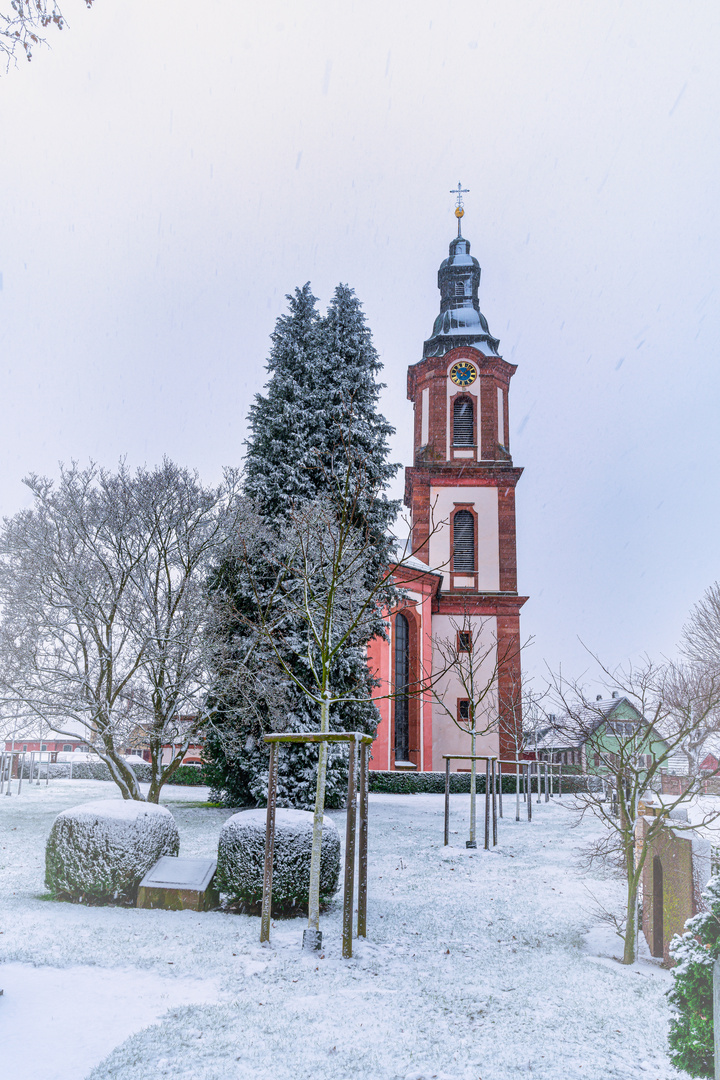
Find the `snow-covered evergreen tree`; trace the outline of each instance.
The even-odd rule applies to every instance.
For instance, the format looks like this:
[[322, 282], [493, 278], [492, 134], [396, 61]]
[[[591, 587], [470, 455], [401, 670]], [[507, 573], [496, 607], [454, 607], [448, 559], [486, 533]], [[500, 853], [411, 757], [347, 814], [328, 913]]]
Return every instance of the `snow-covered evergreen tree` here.
[[[368, 561], [368, 579], [376, 580], [378, 571], [393, 557], [389, 530], [399, 507], [381, 493], [399, 467], [388, 462], [388, 439], [393, 430], [378, 410], [380, 362], [358, 299], [347, 285], [338, 285], [325, 317], [320, 315], [308, 283], [289, 298], [289, 314], [278, 318], [267, 368], [271, 377], [265, 394], [258, 395], [250, 411], [244, 487], [262, 519], [266, 546], [279, 538], [292, 510], [348, 483], [361, 494], [357, 504], [358, 528], [373, 537], [372, 556]], [[279, 675], [266, 648], [260, 644], [243, 675], [243, 687], [218, 686], [218, 703], [207, 743], [211, 783], [233, 804], [262, 803], [266, 795], [268, 754], [261, 735], [270, 729], [318, 730], [320, 710], [289, 681]], [[255, 545], [251, 574], [239, 558], [229, 555], [214, 584], [231, 599], [238, 617], [226, 630], [230, 655], [245, 656], [253, 637], [252, 624], [257, 607], [256, 589], [271, 588], [274, 552], [267, 555], [267, 578], [263, 574], [261, 545]], [[334, 696], [364, 698], [332, 705], [330, 728], [374, 733], [379, 715], [370, 698], [372, 688], [364, 651], [366, 640], [354, 640], [335, 662], [332, 674]], [[285, 747], [280, 755], [278, 793], [281, 804], [309, 807], [314, 803], [317, 747], [294, 745]], [[342, 805], [347, 782], [346, 750], [330, 746], [325, 805]], [[287, 653], [302, 682], [308, 682], [300, 647]], [[382, 630], [379, 595], [375, 621], [370, 620], [368, 634]], [[283, 641], [293, 640], [286, 630]]]
[[713, 1001], [713, 964], [720, 955], [720, 875], [712, 876], [702, 895], [707, 909], [687, 920], [684, 934], [674, 936], [670, 943], [670, 954], [676, 965], [672, 970], [673, 982], [668, 994], [673, 1011], [669, 1033], [670, 1057], [676, 1068], [685, 1070], [690, 1076], [713, 1077], [714, 1051]]

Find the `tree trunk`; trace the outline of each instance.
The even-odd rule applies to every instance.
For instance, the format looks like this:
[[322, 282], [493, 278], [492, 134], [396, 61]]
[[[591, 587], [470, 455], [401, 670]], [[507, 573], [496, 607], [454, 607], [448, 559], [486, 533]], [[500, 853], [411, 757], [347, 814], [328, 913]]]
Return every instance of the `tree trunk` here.
[[162, 785], [162, 746], [153, 741], [151, 743], [151, 778], [146, 800], [150, 803], [158, 804], [159, 798]]
[[171, 782], [174, 774], [181, 766], [187, 752], [191, 740], [187, 738], [177, 746], [173, 741], [171, 745], [171, 759], [167, 766], [163, 768], [162, 763], [162, 749], [159, 763], [157, 769], [153, 769], [153, 773], [147, 798], [148, 802], [158, 803], [161, 790], [165, 784]]
[[109, 752], [107, 748], [101, 758], [108, 766], [112, 778], [119, 788], [123, 799], [130, 801], [145, 801], [139, 787], [137, 779], [133, 771], [114, 751]]
[[637, 898], [639, 879], [639, 874], [634, 872], [628, 877], [626, 922], [624, 942], [623, 964], [631, 964], [635, 962], [636, 956], [636, 936]]
[[643, 847], [641, 858], [636, 861], [635, 836], [634, 823], [626, 829], [624, 836], [625, 862], [627, 881], [627, 905], [623, 960], [623, 964], [633, 964], [636, 958], [637, 916], [637, 899], [639, 886], [647, 848], [647, 843]]
[[[328, 743], [322, 741], [319, 745], [319, 754], [316, 793], [313, 822], [308, 913], [308, 928], [314, 930], [319, 930], [320, 903], [320, 869], [322, 829], [324, 810]], [[324, 733], [329, 732], [329, 703], [330, 693], [327, 689], [323, 694], [320, 730]]]

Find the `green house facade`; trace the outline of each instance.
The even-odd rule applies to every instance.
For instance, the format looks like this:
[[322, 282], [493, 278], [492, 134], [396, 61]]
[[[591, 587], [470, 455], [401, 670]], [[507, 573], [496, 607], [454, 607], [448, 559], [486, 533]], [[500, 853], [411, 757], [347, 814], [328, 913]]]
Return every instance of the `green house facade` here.
[[602, 720], [599, 716], [597, 729], [584, 742], [585, 772], [602, 775], [608, 772], [610, 755], [630, 754], [637, 755], [638, 764], [650, 765], [653, 760], [657, 761], [667, 754], [668, 746], [632, 703], [624, 697], [598, 703], [608, 707]]
[[525, 755], [565, 765], [569, 771], [600, 775], [611, 773], [613, 756], [630, 755], [642, 767], [667, 755], [668, 745], [627, 698], [615, 694], [609, 699], [598, 698], [588, 709], [586, 718], [575, 725], [563, 718], [550, 717], [551, 727], [539, 733], [536, 740], [531, 739]]

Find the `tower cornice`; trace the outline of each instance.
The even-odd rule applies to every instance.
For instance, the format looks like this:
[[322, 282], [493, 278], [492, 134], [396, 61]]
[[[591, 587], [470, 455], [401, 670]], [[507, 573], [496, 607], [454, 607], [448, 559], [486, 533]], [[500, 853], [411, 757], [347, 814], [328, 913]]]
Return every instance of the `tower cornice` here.
[[502, 462], [493, 462], [483, 464], [470, 461], [462, 465], [462, 471], [458, 470], [457, 463], [442, 462], [405, 468], [404, 504], [412, 508], [413, 488], [459, 487], [480, 487], [515, 488], [524, 471], [522, 467], [508, 466]]
[[441, 356], [426, 357], [408, 368], [407, 385], [407, 398], [414, 401], [418, 392], [418, 385], [432, 378], [446, 378], [448, 369], [457, 361], [463, 359], [471, 360], [477, 367], [480, 375], [495, 376], [507, 386], [518, 367], [497, 356], [488, 356], [475, 347], [465, 345], [456, 347]]
[[515, 593], [495, 593], [489, 592], [468, 594], [445, 592], [440, 592], [433, 600], [433, 612], [453, 616], [475, 615], [486, 616], [517, 616], [522, 608], [529, 598]]

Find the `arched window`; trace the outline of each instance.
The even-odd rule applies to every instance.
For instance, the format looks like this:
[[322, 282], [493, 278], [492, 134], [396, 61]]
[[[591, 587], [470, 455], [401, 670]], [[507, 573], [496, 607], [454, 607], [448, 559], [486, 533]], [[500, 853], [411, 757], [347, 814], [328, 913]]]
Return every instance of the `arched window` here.
[[473, 405], [471, 399], [467, 397], [459, 397], [453, 403], [453, 446], [473, 446]]
[[405, 762], [409, 761], [409, 699], [408, 695], [409, 673], [409, 623], [405, 615], [399, 613], [395, 619], [394, 658], [394, 680], [395, 704], [395, 760]]
[[454, 517], [453, 540], [453, 571], [457, 573], [473, 573], [475, 569], [475, 552], [474, 519], [472, 513], [467, 510], [459, 510]]

